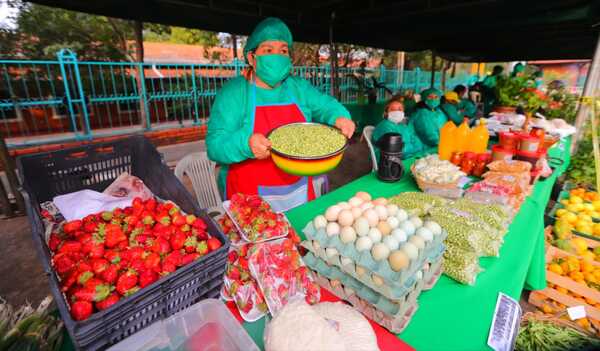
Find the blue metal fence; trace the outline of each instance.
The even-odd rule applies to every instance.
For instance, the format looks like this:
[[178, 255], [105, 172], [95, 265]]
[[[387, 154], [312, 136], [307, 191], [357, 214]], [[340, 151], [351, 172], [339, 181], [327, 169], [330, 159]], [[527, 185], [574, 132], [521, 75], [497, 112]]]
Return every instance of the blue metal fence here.
[[[154, 130], [187, 126], [200, 126], [207, 122], [214, 96], [227, 79], [240, 75], [246, 65], [236, 60], [229, 64], [161, 64], [126, 62], [90, 62], [78, 61], [74, 53], [69, 50], [61, 50], [56, 61], [0, 60], [0, 132], [6, 138], [9, 147], [17, 147], [75, 140], [90, 140], [96, 137], [130, 133], [142, 130]], [[379, 101], [388, 97], [390, 93], [403, 89], [422, 90], [431, 84], [431, 72], [418, 70], [402, 72], [381, 68], [364, 72], [357, 68], [340, 68], [337, 75], [338, 97], [342, 103], [354, 103], [364, 101], [365, 89], [364, 82], [374, 80], [385, 86], [377, 89]], [[293, 73], [308, 80], [319, 90], [329, 94], [331, 90], [332, 75], [329, 66], [296, 66]], [[465, 84], [470, 77], [456, 77], [445, 82], [448, 89], [459, 83]], [[436, 73], [435, 86], [441, 87], [441, 73]]]

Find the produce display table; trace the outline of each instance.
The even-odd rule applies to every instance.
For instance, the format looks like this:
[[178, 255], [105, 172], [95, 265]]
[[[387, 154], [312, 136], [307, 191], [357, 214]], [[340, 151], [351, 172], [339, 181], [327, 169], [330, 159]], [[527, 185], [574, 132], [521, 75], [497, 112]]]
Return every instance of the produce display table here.
[[[544, 211], [557, 177], [565, 171], [569, 163], [570, 139], [566, 139], [549, 151], [550, 156], [561, 159], [565, 162], [555, 170], [551, 177], [537, 182], [532, 193], [526, 200], [510, 226], [498, 258], [481, 258], [480, 262], [484, 272], [480, 273], [474, 286], [463, 285], [443, 275], [433, 289], [423, 292], [418, 299], [418, 310], [405, 331], [397, 336], [417, 350], [489, 350], [487, 339], [498, 293], [502, 292], [518, 300], [523, 288], [536, 290], [545, 288], [546, 283], [545, 274], [543, 229], [544, 229]], [[374, 174], [364, 176], [316, 200], [287, 212], [288, 219], [303, 238], [302, 230], [309, 221], [335, 203], [349, 199], [358, 191], [367, 191], [375, 197], [390, 197], [402, 192], [419, 191], [412, 177], [407, 173], [400, 182], [392, 183], [385, 183], [378, 180]], [[253, 323], [243, 323], [244, 327], [259, 347], [263, 348], [263, 333], [265, 325], [265, 318]], [[70, 350], [74, 349], [67, 337], [62, 349]], [[405, 170], [408, 170], [414, 159], [404, 161]]]
[[383, 119], [383, 112], [385, 104], [382, 102], [372, 104], [360, 104], [354, 103], [348, 104], [344, 104], [344, 107], [346, 107], [350, 113], [352, 120], [356, 123], [357, 131], [360, 133], [366, 125], [370, 125], [375, 126]]

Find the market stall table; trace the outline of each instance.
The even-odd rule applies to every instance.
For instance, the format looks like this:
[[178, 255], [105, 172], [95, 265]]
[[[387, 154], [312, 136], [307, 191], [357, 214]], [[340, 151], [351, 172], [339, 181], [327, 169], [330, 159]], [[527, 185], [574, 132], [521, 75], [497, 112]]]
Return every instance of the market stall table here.
[[[401, 340], [418, 350], [488, 350], [487, 339], [498, 293], [502, 292], [518, 300], [523, 289], [544, 289], [546, 284], [545, 274], [543, 230], [544, 226], [543, 214], [555, 181], [568, 168], [571, 139], [567, 138], [548, 151], [550, 156], [563, 160], [563, 164], [557, 167], [551, 177], [537, 182], [532, 193], [526, 200], [510, 226], [498, 258], [482, 258], [480, 262], [484, 272], [479, 274], [475, 286], [463, 285], [443, 275], [433, 289], [422, 293], [418, 298], [419, 308], [404, 332], [398, 335]], [[419, 191], [411, 175], [406, 174], [401, 181], [394, 183], [380, 182], [374, 174], [368, 174], [316, 200], [288, 212], [287, 216], [298, 233], [303, 237], [302, 230], [309, 221], [335, 203], [346, 200], [359, 191], [367, 191], [375, 197], [390, 197], [406, 191]], [[265, 325], [265, 317], [253, 323], [243, 323], [244, 327], [259, 347], [263, 348], [263, 333]], [[67, 338], [62, 350], [73, 350], [71, 342]], [[409, 169], [414, 159], [404, 161], [405, 169]]]

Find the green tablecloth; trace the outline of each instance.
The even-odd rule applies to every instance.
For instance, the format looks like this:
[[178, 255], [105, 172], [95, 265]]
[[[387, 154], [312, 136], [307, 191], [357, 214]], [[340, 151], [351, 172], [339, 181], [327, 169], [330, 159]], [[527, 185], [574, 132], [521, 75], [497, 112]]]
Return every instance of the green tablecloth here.
[[374, 104], [358, 104], [354, 103], [350, 104], [344, 104], [350, 113], [353, 121], [357, 124], [357, 132], [360, 133], [366, 125], [370, 125], [375, 126], [383, 119], [384, 102]]

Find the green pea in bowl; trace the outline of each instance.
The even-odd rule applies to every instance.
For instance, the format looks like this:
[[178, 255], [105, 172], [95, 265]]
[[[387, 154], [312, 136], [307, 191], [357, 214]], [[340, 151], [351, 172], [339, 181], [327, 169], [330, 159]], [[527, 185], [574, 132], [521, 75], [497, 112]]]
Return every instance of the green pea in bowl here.
[[348, 145], [348, 139], [336, 128], [323, 124], [311, 122], [298, 122], [284, 125], [274, 129], [266, 136], [272, 142], [271, 153], [271, 158], [278, 168], [289, 174], [300, 176], [314, 176], [326, 173], [338, 166]]

